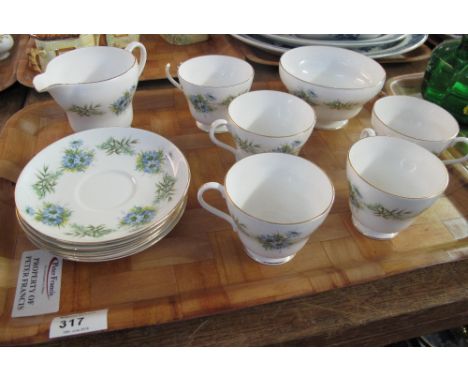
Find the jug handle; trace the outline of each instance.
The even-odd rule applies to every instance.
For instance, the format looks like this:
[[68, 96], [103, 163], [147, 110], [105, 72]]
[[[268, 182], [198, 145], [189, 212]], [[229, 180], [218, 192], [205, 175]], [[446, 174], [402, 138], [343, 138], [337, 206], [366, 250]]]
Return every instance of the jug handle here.
[[146, 63], [147, 57], [147, 52], [145, 46], [139, 42], [131, 42], [126, 46], [125, 50], [132, 52], [135, 48], [139, 48], [140, 52], [140, 59], [138, 63], [139, 70], [138, 75], [140, 77], [144, 69]]
[[170, 72], [171, 63], [167, 63], [165, 67], [165, 73], [168, 80], [177, 88], [182, 91], [183, 91], [182, 87], [172, 76]]

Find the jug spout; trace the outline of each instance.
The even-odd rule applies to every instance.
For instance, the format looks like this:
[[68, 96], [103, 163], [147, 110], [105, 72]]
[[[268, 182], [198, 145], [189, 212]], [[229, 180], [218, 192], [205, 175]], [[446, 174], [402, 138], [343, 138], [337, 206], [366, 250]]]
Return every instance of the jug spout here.
[[52, 88], [58, 85], [58, 84], [51, 83], [50, 79], [46, 72], [38, 75], [36, 75], [33, 80], [34, 89], [40, 93], [43, 92], [48, 91]]

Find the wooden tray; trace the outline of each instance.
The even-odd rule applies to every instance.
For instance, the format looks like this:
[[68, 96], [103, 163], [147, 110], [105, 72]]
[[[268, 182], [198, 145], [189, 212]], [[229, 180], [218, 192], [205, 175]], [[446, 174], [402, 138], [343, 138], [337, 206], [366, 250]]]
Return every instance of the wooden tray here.
[[[141, 81], [162, 79], [166, 78], [165, 71], [165, 64], [171, 63], [173, 74], [175, 77], [177, 66], [182, 62], [190, 58], [201, 55], [214, 54], [221, 54], [244, 58], [242, 52], [235, 48], [230, 39], [225, 35], [211, 35], [207, 41], [189, 45], [173, 45], [168, 43], [158, 35], [141, 35], [140, 40], [145, 46], [147, 50], [147, 62], [143, 73], [140, 79]], [[29, 87], [33, 87], [32, 80], [37, 73], [28, 66], [28, 50], [35, 45], [33, 39], [29, 38], [22, 51], [17, 74], [18, 81], [22, 84]]]
[[[301, 155], [321, 166], [330, 176], [336, 189], [336, 198], [331, 213], [319, 230], [315, 232], [304, 249], [290, 262], [281, 266], [264, 266], [254, 262], [243, 251], [240, 242], [227, 223], [203, 210], [196, 200], [196, 190], [207, 181], [222, 182], [226, 172], [235, 161], [231, 154], [213, 145], [206, 134], [196, 128], [183, 95], [175, 89], [141, 90], [135, 96], [133, 125], [161, 134], [177, 145], [187, 157], [192, 173], [187, 210], [179, 223], [167, 237], [155, 246], [137, 255], [114, 262], [91, 264], [64, 262], [60, 312], [53, 314], [12, 320], [11, 315], [21, 253], [34, 247], [15, 223], [13, 185], [5, 181], [0, 181], [0, 220], [3, 224], [0, 233], [0, 342], [4, 344], [28, 344], [48, 341], [49, 322], [56, 316], [109, 308], [109, 330], [147, 326], [224, 312], [300, 296], [307, 296], [442, 263], [454, 262], [468, 257], [468, 230], [465, 218], [468, 214], [468, 194], [464, 188], [466, 184], [452, 174], [446, 195], [427, 211], [408, 229], [392, 241], [379, 241], [367, 239], [356, 231], [351, 223], [345, 169], [345, 159], [349, 146], [357, 139], [362, 128], [369, 125], [369, 106], [344, 129], [337, 131], [314, 131]], [[65, 115], [52, 100], [28, 106], [10, 118], [0, 136], [0, 176], [14, 181], [23, 167], [33, 155], [52, 142], [71, 133]], [[255, 82], [255, 89], [284, 89], [279, 81]], [[226, 209], [224, 202], [217, 193], [207, 193], [207, 201], [220, 209]], [[220, 139], [232, 143], [229, 135], [224, 133]]]
[[10, 55], [7, 59], [0, 61], [0, 91], [4, 90], [16, 82], [16, 72], [20, 56], [28, 39], [27, 35], [12, 35], [14, 39], [14, 45], [11, 51], [10, 50]]

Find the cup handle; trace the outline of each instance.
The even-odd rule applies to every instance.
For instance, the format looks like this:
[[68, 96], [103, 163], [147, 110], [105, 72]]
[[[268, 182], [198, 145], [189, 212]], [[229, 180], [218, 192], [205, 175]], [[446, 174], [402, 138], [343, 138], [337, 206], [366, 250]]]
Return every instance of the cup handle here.
[[235, 155], [236, 155], [236, 151], [233, 147], [222, 142], [217, 139], [215, 135], [218, 129], [220, 128], [228, 125], [227, 121], [223, 119], [218, 119], [211, 124], [211, 127], [209, 131], [209, 136], [212, 142], [216, 145], [220, 147], [229, 151]]
[[[442, 162], [447, 165], [454, 164], [466, 161], [468, 161], [468, 154], [460, 158], [449, 160], [443, 160]], [[462, 142], [466, 144], [468, 144], [468, 138], [466, 137], [458, 137], [454, 139], [451, 142], [449, 147], [453, 147], [456, 144], [460, 142]]]
[[365, 128], [361, 131], [360, 138], [361, 139], [369, 137], [372, 137], [377, 135], [374, 129], [370, 128]]
[[216, 182], [209, 182], [202, 185], [199, 189], [197, 194], [197, 198], [201, 206], [208, 211], [213, 214], [227, 221], [232, 227], [235, 232], [238, 230], [231, 216], [210, 205], [203, 199], [203, 195], [206, 191], [211, 189], [216, 190], [221, 193], [224, 199], [226, 199], [224, 186]]
[[168, 80], [177, 88], [182, 91], [182, 87], [172, 76], [170, 72], [171, 63], [167, 63], [165, 69], [165, 73]]
[[140, 52], [140, 59], [138, 64], [139, 68], [139, 71], [138, 76], [140, 77], [144, 69], [146, 63], [147, 57], [147, 52], [145, 47], [142, 43], [134, 41], [135, 42], [131, 42], [126, 46], [125, 50], [132, 52], [135, 48], [139, 48]]

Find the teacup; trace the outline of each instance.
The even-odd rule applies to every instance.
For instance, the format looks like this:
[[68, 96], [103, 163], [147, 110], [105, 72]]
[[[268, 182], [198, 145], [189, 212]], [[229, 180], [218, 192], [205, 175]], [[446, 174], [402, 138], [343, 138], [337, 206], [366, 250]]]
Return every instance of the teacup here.
[[227, 109], [231, 101], [238, 96], [249, 91], [253, 82], [254, 70], [250, 64], [243, 60], [234, 57], [219, 55], [207, 55], [193, 58], [186, 61], [179, 66], [177, 75], [179, 79], [180, 83], [174, 80], [170, 73], [170, 64], [166, 64], [166, 75], [168, 79], [172, 84], [183, 92], [187, 99], [190, 111], [196, 122], [197, 127], [206, 132], [208, 132], [212, 122], [220, 118], [227, 119]]
[[5, 59], [9, 57], [10, 56], [10, 52], [12, 48], [14, 45], [14, 40], [12, 36], [8, 34], [0, 34], [0, 61]]
[[316, 128], [331, 130], [342, 128], [346, 125], [349, 119], [357, 115], [365, 104], [380, 92], [384, 84], [386, 75], [382, 66], [372, 59], [362, 54], [347, 49], [325, 46], [304, 46], [289, 50], [281, 56], [279, 70], [280, 78], [290, 93], [297, 95], [313, 106], [317, 114], [317, 121]]
[[[330, 180], [323, 170], [308, 160], [292, 155], [280, 153], [263, 153], [247, 157], [235, 163], [228, 172], [225, 178], [224, 186], [215, 182], [210, 182], [201, 186], [198, 192], [198, 200], [201, 206], [213, 214], [227, 221], [238, 235], [248, 255], [257, 262], [269, 265], [282, 264], [291, 260], [299, 250], [303, 248], [309, 237], [326, 219], [334, 200], [334, 189]], [[223, 212], [205, 202], [202, 195], [211, 188], [220, 192], [226, 201], [229, 214]]]
[[349, 199], [353, 224], [363, 235], [377, 239], [390, 239], [409, 226], [417, 216], [432, 205], [445, 190], [448, 184], [449, 176], [445, 165], [433, 154], [420, 146], [400, 138], [381, 136], [375, 136], [362, 139], [353, 144], [349, 151], [347, 161], [347, 176], [349, 184]]
[[[39, 92], [48, 91], [59, 105], [65, 110], [72, 129], [77, 132], [91, 128], [104, 127], [130, 127], [133, 119], [133, 111], [132, 102], [137, 86], [139, 77], [144, 69], [146, 58], [146, 49], [140, 42], [132, 42], [124, 49], [104, 46], [80, 48], [60, 55], [50, 61], [45, 72], [34, 77], [33, 82], [35, 89]], [[131, 52], [137, 47], [140, 51], [140, 63]]]
[[[431, 102], [414, 97], [408, 96], [390, 96], [382, 98], [375, 102], [372, 112], [371, 123], [373, 128], [367, 128], [362, 131], [361, 137], [380, 135], [398, 137], [417, 144], [438, 155], [447, 148], [453, 146], [459, 142], [463, 142], [468, 144], [468, 138], [464, 137], [457, 137], [459, 130], [459, 126], [456, 120], [451, 114], [441, 107]], [[443, 163], [448, 164], [460, 163], [468, 160], [468, 154], [463, 157], [451, 160], [444, 160]]]
[[[283, 92], [268, 90], [260, 90], [246, 93], [234, 99], [228, 107], [229, 122], [223, 119], [213, 122], [209, 134], [213, 143], [233, 153], [238, 160], [250, 155], [265, 152], [280, 152], [298, 155], [300, 150], [312, 133], [316, 121], [315, 112], [306, 102], [295, 96]], [[236, 148], [219, 141], [215, 136], [216, 132], [226, 126], [236, 143]]]

